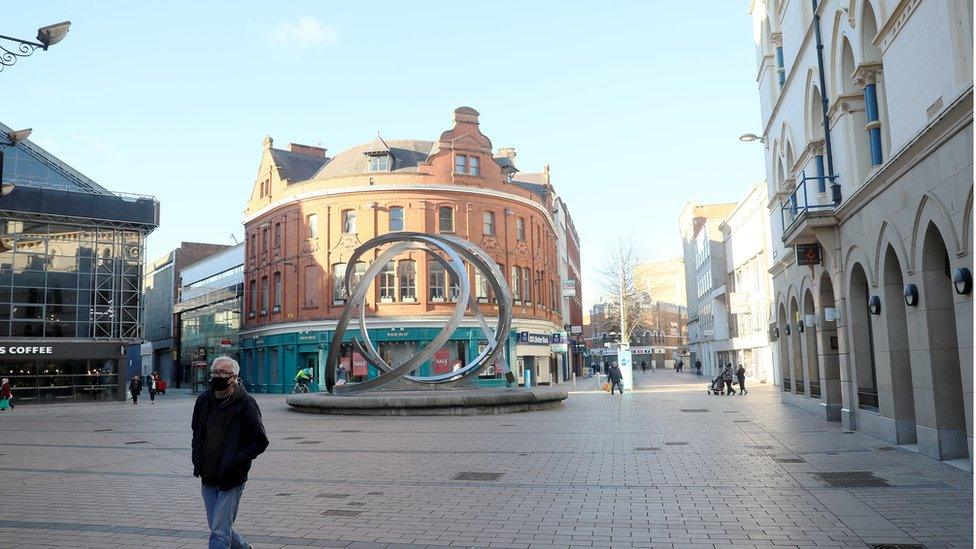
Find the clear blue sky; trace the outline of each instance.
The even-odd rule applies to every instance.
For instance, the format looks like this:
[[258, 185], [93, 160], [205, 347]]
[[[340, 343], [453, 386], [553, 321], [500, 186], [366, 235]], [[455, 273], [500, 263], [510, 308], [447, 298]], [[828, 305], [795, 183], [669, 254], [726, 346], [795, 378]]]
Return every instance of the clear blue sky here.
[[265, 133], [283, 147], [291, 141], [325, 146], [333, 153], [372, 139], [378, 129], [387, 138], [433, 139], [450, 126], [452, 109], [464, 105], [480, 110], [482, 130], [497, 147], [515, 146], [520, 170], [532, 172], [549, 162], [554, 185], [569, 205], [582, 240], [586, 300], [595, 296], [592, 273], [601, 257], [600, 247], [625, 234], [645, 240], [648, 259], [681, 255], [676, 219], [686, 201], [735, 201], [764, 176], [761, 147], [736, 140], [743, 132], [760, 132], [751, 21], [745, 1], [714, 0], [703, 2], [663, 1], [617, 2], [494, 2], [460, 7], [454, 2], [349, 2], [33, 2], [5, 12], [0, 33], [32, 39], [38, 26], [71, 19], [73, 28], [63, 42], [1, 72], [4, 124], [35, 129], [31, 139], [110, 190], [156, 195], [162, 203], [162, 225], [148, 238], [148, 258], [160, 256], [183, 240], [231, 243], [231, 232], [240, 237], [243, 206], [252, 186]]

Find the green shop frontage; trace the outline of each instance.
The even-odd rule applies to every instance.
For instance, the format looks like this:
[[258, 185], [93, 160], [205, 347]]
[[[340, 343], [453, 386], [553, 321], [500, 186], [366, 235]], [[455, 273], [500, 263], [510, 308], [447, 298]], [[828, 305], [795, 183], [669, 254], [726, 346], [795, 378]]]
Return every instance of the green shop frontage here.
[[[248, 390], [257, 393], [291, 393], [294, 387], [296, 374], [300, 368], [312, 368], [311, 391], [324, 390], [324, 365], [329, 352], [333, 332], [329, 330], [316, 331], [296, 331], [253, 336], [243, 335], [239, 340], [241, 376]], [[463, 327], [456, 330], [449, 341], [435, 353], [433, 359], [421, 365], [416, 373], [423, 376], [449, 372], [460, 368], [486, 348], [487, 342], [480, 327]], [[440, 332], [437, 328], [377, 328], [368, 330], [370, 339], [386, 362], [398, 366], [415, 355]], [[364, 358], [353, 350], [352, 343], [354, 338], [360, 339], [358, 329], [347, 329], [340, 352], [342, 368], [347, 379], [354, 382], [376, 377], [377, 370], [367, 364]], [[479, 385], [487, 387], [502, 387], [506, 386], [504, 374], [515, 362], [517, 335], [513, 329], [506, 341], [506, 355], [510, 362], [506, 366], [500, 360], [486, 368], [476, 380]]]

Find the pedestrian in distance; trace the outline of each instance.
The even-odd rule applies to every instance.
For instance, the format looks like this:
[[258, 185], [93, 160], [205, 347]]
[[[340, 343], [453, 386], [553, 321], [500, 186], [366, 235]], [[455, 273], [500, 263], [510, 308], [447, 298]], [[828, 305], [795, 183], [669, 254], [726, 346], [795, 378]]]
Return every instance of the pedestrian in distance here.
[[138, 397], [141, 393], [143, 383], [139, 375], [134, 375], [131, 380], [129, 386], [129, 390], [132, 397], [133, 405], [137, 405]]
[[739, 394], [744, 395], [748, 393], [745, 387], [745, 373], [746, 371], [743, 365], [740, 364], [735, 373], [739, 387]]
[[196, 399], [191, 422], [192, 431], [191, 456], [194, 476], [201, 478], [201, 489], [210, 531], [209, 548], [250, 547], [240, 534], [233, 529], [242, 495], [252, 461], [265, 451], [269, 444], [258, 405], [239, 381], [239, 365], [232, 357], [217, 357], [211, 365], [210, 387]]
[[696, 360], [695, 365], [697, 373], [697, 376], [702, 376], [702, 367], [701, 362], [700, 360]]
[[640, 368], [642, 372], [646, 372], [646, 362], [642, 360], [640, 364]]
[[155, 400], [157, 390], [156, 381], [156, 373], [150, 374], [147, 382], [147, 386], [151, 402], [153, 405]]
[[5, 411], [8, 406], [12, 410], [14, 409], [13, 396], [9, 381], [10, 380], [4, 377], [0, 383], [0, 410]]
[[734, 375], [731, 368], [731, 363], [727, 363], [722, 373], [722, 378], [726, 387], [726, 396], [729, 396], [737, 394], [733, 388], [733, 381]]
[[609, 369], [608, 375], [611, 383], [611, 393], [613, 396], [615, 388], [619, 388], [621, 396], [623, 394], [622, 377], [622, 373], [615, 362]]

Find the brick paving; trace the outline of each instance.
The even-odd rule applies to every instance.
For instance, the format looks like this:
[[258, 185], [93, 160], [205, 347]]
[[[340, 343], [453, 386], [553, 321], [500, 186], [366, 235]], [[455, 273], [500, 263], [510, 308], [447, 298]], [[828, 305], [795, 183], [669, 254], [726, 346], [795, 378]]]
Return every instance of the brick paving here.
[[[244, 494], [237, 525], [255, 548], [330, 547], [364, 548], [475, 547], [863, 547], [875, 543], [910, 543], [933, 547], [973, 547], [973, 475], [857, 433], [849, 434], [802, 411], [781, 404], [774, 387], [755, 386], [746, 397], [706, 396], [704, 377], [658, 372], [637, 375], [638, 390], [620, 397], [597, 391], [594, 379], [582, 379], [561, 410], [481, 417], [332, 417], [291, 413], [280, 396], [257, 395], [271, 439], [269, 450], [256, 461]], [[0, 415], [0, 547], [205, 547], [207, 531], [198, 482], [190, 475], [188, 422], [193, 398], [175, 394], [159, 398], [156, 404], [99, 403], [23, 406]], [[869, 471], [891, 485], [871, 488], [830, 488], [811, 472]], [[452, 481], [461, 472], [503, 473], [494, 481]]]

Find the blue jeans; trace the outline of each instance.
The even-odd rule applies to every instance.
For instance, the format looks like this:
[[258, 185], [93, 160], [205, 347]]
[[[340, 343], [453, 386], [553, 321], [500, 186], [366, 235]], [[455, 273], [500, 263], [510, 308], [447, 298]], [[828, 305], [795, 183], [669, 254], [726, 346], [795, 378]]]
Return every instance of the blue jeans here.
[[229, 490], [222, 491], [215, 487], [202, 485], [202, 491], [208, 522], [211, 532], [209, 539], [209, 549], [247, 549], [250, 545], [232, 528], [237, 516], [239, 504], [244, 488], [244, 483]]

